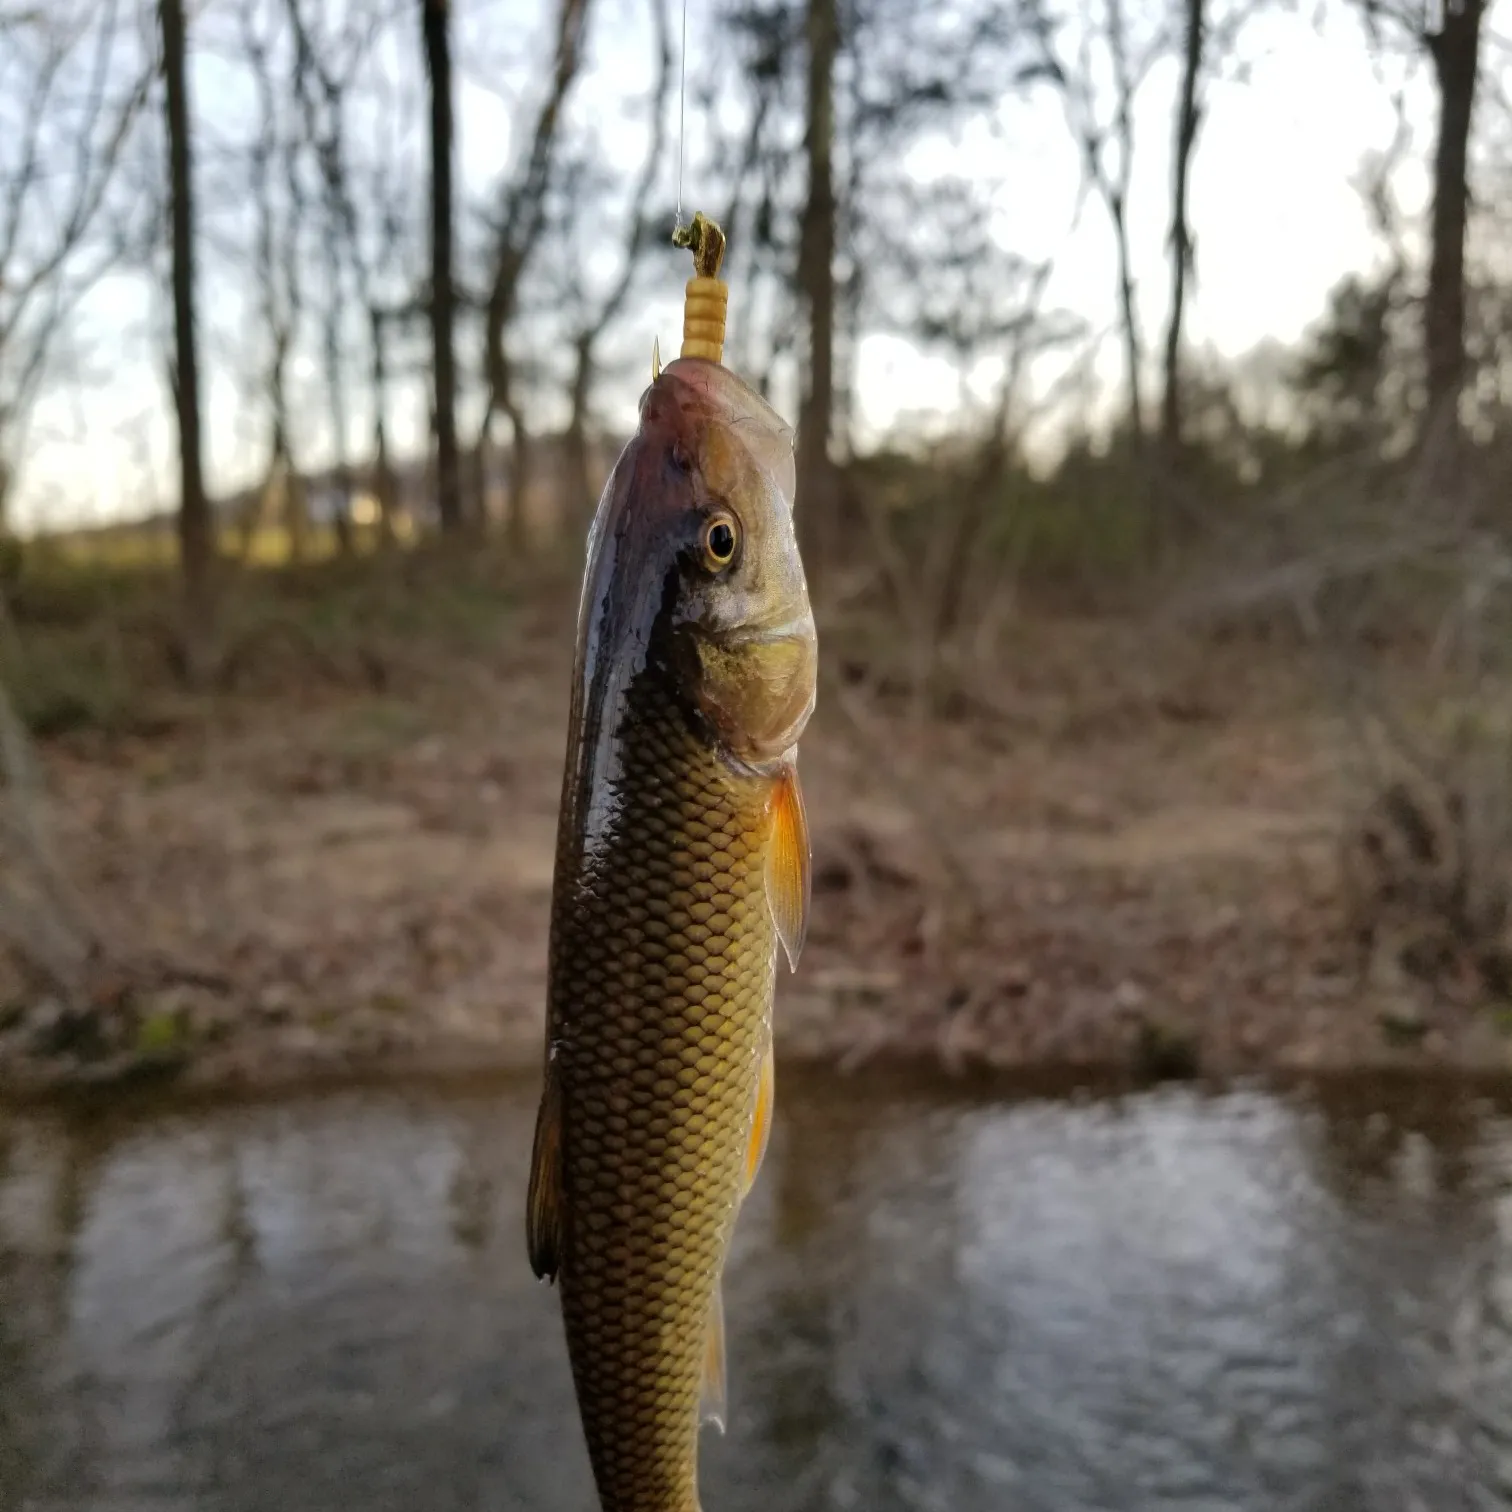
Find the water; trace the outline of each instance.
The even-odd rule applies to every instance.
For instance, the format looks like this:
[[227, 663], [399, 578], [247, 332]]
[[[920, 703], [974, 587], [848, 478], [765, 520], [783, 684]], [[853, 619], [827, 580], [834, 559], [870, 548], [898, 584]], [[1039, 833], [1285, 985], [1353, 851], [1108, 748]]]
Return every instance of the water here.
[[[704, 1439], [704, 1503], [711, 1512], [1092, 1512], [1171, 1508], [1173, 1512], [1454, 1512], [1512, 1506], [1512, 1103], [1451, 1086], [1361, 1087], [1326, 1099], [1165, 1091], [1116, 1100], [1006, 1097], [785, 1075], [768, 1163], [743, 1217], [729, 1282], [732, 1429]], [[586, 1512], [593, 1506], [552, 1292], [528, 1276], [520, 1223], [534, 1087], [509, 1083], [462, 1089], [363, 1090], [239, 1107], [84, 1116], [0, 1114], [0, 1508], [77, 1512], [450, 1512], [454, 1509]]]

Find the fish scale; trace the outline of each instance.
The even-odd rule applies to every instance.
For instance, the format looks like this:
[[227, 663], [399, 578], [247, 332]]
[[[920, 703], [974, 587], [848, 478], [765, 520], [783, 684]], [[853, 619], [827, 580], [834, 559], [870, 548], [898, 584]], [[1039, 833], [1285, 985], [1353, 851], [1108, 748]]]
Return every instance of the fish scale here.
[[[770, 406], [708, 355], [687, 354], [653, 374], [636, 430], [604, 488], [589, 537], [579, 616], [552, 906], [545, 1073], [532, 1153], [525, 1228], [532, 1270], [558, 1283], [575, 1389], [602, 1512], [698, 1512], [697, 1451], [701, 1417], [723, 1418], [725, 1378], [722, 1278], [737, 1213], [763, 1159], [775, 1099], [771, 1018], [778, 952], [795, 968], [806, 936], [811, 887], [810, 847], [796, 749], [814, 705], [818, 644], [792, 520], [794, 434]], [[707, 294], [717, 266], [690, 281], [690, 296]]]
[[763, 879], [772, 783], [740, 772], [718, 753], [654, 657], [627, 690], [615, 732], [620, 758], [606, 830], [580, 863], [564, 837], [566, 875], [580, 865], [578, 883], [559, 889], [551, 945], [552, 1006], [564, 1028], [553, 1046], [563, 1103], [561, 1297], [580, 1411], [605, 1512], [697, 1512], [696, 1455], [699, 1398], [709, 1322], [742, 1185], [759, 1065], [769, 1032], [777, 944]]

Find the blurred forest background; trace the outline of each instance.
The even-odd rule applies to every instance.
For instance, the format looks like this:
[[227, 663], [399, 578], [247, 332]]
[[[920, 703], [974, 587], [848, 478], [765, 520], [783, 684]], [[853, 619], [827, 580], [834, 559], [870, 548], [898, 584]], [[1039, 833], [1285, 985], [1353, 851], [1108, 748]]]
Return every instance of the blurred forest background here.
[[[708, 0], [373, 0], [0, 0], [0, 1003], [0, 1065], [59, 1074], [535, 1048], [576, 577], [590, 509], [648, 378], [652, 335], [673, 353], [686, 257], [669, 246], [676, 214], [711, 213], [729, 233], [732, 331], [726, 359], [798, 423], [800, 527], [825, 644], [825, 681], [810, 746], [818, 896], [815, 942], [787, 1014], [793, 1044], [854, 1061], [889, 1049], [995, 1059], [1110, 1059], [1152, 1069], [1423, 1054], [1501, 1062], [1512, 971], [1512, 773], [1505, 660], [1512, 561], [1512, 80], [1505, 0]], [[1327, 111], [1361, 148], [1331, 189], [1289, 202], [1285, 174], [1339, 156]], [[1335, 243], [1342, 251], [1296, 330], [1255, 336], [1254, 321], [1313, 297], [1306, 275]], [[1305, 105], [1267, 119], [1248, 99], [1286, 100], [1290, 74]]]

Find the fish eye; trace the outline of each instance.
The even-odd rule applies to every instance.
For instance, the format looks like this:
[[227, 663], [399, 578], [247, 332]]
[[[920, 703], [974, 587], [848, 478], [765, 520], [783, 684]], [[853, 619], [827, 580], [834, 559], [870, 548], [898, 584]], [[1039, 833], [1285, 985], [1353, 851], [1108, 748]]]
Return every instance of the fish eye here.
[[719, 571], [729, 566], [735, 555], [738, 544], [738, 523], [732, 514], [721, 512], [712, 516], [704, 526], [702, 539], [705, 564], [710, 571]]

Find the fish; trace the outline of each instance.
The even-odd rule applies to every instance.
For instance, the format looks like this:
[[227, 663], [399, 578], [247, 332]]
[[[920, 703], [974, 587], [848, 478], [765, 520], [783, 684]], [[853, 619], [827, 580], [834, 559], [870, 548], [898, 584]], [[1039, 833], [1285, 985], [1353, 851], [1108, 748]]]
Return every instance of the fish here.
[[532, 1151], [526, 1223], [531, 1268], [557, 1286], [575, 1394], [602, 1512], [699, 1512], [696, 1451], [704, 1423], [725, 1427], [726, 1375], [722, 1280], [736, 1218], [763, 1162], [774, 1108], [773, 1005], [780, 957], [796, 971], [807, 929], [811, 893], [809, 828], [797, 769], [797, 745], [816, 703], [817, 631], [793, 526], [794, 430], [722, 363], [685, 355], [658, 369], [640, 401], [638, 426], [607, 480], [588, 535], [552, 890], [544, 1080]]

